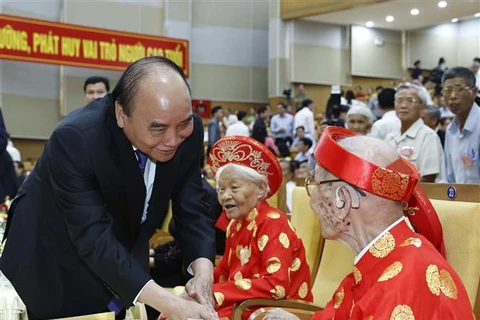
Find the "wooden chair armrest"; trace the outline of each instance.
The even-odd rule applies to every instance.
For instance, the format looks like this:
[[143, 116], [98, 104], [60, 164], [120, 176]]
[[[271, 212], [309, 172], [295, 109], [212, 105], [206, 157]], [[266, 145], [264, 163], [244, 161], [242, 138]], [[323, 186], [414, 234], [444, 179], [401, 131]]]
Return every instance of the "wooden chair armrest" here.
[[254, 298], [256, 299], [251, 299], [235, 304], [232, 315], [232, 320], [242, 320], [242, 315], [248, 308], [255, 307], [270, 307], [286, 309], [294, 309], [311, 312], [311, 313], [322, 310], [322, 308], [312, 303], [307, 302], [300, 300], [295, 300], [291, 299], [289, 300], [285, 299], [279, 300], [270, 299]]

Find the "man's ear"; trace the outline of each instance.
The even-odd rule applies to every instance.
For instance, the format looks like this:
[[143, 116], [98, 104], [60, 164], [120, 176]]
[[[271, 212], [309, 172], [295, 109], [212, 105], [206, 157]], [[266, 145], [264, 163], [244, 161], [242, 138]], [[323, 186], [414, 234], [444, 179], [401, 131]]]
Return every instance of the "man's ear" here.
[[123, 128], [126, 120], [127, 115], [124, 112], [123, 108], [117, 100], [115, 103], [115, 114], [118, 127]]

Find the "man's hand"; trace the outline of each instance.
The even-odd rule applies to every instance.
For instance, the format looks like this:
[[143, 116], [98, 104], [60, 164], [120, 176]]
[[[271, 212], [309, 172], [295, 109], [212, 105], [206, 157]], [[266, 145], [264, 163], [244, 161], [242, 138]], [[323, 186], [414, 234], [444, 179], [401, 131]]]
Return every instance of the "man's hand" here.
[[266, 315], [263, 319], [264, 320], [298, 320], [300, 319], [296, 316], [295, 315], [283, 310], [284, 309], [274, 309], [269, 311], [268, 311]]
[[194, 277], [188, 281], [185, 286], [185, 290], [190, 298], [194, 299], [209, 309], [213, 311], [214, 309], [214, 301], [212, 289], [213, 281], [213, 265], [211, 261], [205, 258], [198, 258], [193, 262], [192, 266]]
[[169, 320], [182, 320], [193, 319], [214, 320], [218, 320], [217, 314], [212, 310], [202, 305], [195, 301], [189, 301], [181, 299], [177, 299], [180, 300], [176, 303], [174, 311], [167, 310], [166, 312], [162, 312], [161, 316]]

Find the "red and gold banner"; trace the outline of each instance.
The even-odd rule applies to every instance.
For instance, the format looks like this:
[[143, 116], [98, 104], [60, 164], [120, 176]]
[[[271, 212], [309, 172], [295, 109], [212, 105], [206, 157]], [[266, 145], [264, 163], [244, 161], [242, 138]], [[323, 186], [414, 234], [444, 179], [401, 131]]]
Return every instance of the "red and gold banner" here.
[[0, 59], [4, 59], [80, 67], [122, 71], [131, 63], [141, 58], [151, 56], [164, 56], [175, 62], [184, 72], [188, 77], [189, 71], [189, 44], [188, 40], [170, 38], [103, 29], [86, 27], [82, 26], [34, 19], [29, 19], [0, 14]]

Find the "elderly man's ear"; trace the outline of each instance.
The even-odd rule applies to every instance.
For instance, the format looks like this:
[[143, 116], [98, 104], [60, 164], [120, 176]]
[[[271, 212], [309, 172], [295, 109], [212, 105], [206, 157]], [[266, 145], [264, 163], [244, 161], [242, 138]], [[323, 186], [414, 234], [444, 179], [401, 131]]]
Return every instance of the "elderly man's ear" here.
[[346, 186], [341, 186], [336, 189], [335, 195], [336, 197], [335, 202], [337, 209], [345, 209], [340, 211], [345, 211], [345, 215], [349, 214], [348, 213], [350, 208], [358, 209], [360, 205], [360, 200], [358, 195], [354, 188], [349, 185], [344, 185]]

